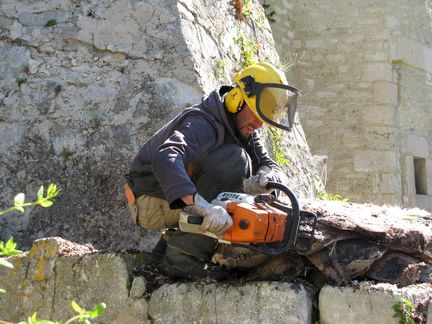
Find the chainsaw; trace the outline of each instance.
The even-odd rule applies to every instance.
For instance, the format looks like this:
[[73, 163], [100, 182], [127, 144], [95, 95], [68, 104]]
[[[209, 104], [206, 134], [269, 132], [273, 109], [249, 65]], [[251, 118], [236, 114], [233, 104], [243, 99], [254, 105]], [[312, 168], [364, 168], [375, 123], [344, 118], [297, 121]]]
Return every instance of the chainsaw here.
[[233, 226], [220, 238], [209, 232], [202, 232], [201, 227], [204, 218], [181, 211], [179, 225], [181, 231], [203, 234], [218, 239], [219, 243], [231, 244], [248, 248], [257, 252], [269, 255], [278, 255], [296, 249], [296, 243], [300, 234], [311, 243], [313, 239], [317, 221], [317, 217], [314, 213], [301, 210], [296, 196], [290, 189], [281, 183], [273, 182], [268, 182], [265, 188], [278, 190], [284, 193], [290, 200], [291, 208], [271, 194], [261, 194], [254, 196], [242, 193], [225, 192], [221, 193], [210, 203], [223, 207], [233, 219]]

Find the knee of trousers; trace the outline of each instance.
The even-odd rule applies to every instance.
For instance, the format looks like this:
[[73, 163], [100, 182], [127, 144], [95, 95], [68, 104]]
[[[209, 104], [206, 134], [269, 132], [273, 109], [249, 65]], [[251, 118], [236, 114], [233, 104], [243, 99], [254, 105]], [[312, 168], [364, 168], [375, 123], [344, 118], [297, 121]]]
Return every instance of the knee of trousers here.
[[200, 163], [200, 167], [194, 179], [194, 181], [199, 193], [203, 195], [206, 199], [210, 200], [216, 197], [221, 192], [225, 191], [242, 192], [242, 182], [245, 177], [249, 176], [251, 165], [250, 157], [245, 150], [237, 145], [231, 144], [226, 144], [209, 153], [207, 158]]

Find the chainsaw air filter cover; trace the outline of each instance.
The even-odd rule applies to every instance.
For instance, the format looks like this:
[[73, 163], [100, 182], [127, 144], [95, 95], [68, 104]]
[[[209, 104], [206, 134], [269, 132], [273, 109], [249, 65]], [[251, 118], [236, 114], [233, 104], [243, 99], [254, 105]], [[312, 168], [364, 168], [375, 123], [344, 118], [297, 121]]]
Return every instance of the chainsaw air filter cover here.
[[287, 214], [279, 209], [273, 207], [266, 203], [257, 203], [253, 205], [247, 203], [237, 202], [228, 202], [226, 209], [233, 219], [233, 225], [224, 235], [223, 240], [240, 243], [267, 243], [280, 242], [284, 240], [284, 234], [287, 221]]

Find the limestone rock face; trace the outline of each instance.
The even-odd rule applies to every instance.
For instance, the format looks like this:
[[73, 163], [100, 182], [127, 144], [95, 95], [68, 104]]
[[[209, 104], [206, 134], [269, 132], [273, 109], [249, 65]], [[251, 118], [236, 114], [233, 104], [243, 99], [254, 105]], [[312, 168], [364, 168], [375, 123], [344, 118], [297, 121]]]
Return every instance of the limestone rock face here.
[[[5, 0], [0, 3], [0, 136], [0, 209], [8, 207], [17, 192], [26, 192], [30, 200], [41, 184], [56, 183], [61, 187], [61, 196], [50, 209], [28, 209], [23, 216], [0, 220], [3, 227], [1, 235], [4, 240], [13, 235], [22, 248], [28, 248], [33, 239], [50, 236], [59, 236], [81, 243], [91, 242], [95, 247], [113, 250], [132, 249], [148, 249], [154, 242], [154, 236], [132, 224], [122, 191], [124, 178], [133, 157], [145, 141], [168, 120], [185, 107], [200, 101], [202, 96], [221, 83], [229, 83], [232, 72], [240, 68], [245, 55], [243, 45], [247, 39], [258, 48], [257, 59], [278, 63], [278, 56], [275, 50], [270, 28], [261, 6], [255, 1], [250, 2], [250, 16], [241, 21], [236, 20], [234, 8], [230, 2], [155, 0], [138, 1], [128, 0], [91, 1], [87, 0], [17, 2], [13, 0]], [[301, 196], [312, 196], [316, 177], [306, 142], [289, 134], [281, 137], [281, 143], [289, 148], [288, 157], [292, 162], [285, 167], [290, 177], [290, 185]]]

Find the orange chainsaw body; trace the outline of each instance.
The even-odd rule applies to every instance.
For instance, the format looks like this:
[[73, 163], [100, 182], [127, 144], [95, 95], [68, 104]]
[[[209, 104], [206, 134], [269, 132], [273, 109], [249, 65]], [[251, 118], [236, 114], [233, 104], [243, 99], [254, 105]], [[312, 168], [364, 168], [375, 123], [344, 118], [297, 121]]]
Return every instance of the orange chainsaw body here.
[[287, 214], [280, 210], [265, 203], [260, 203], [252, 204], [241, 202], [228, 202], [226, 208], [227, 212], [232, 216], [233, 222], [233, 226], [227, 231], [223, 237], [223, 240], [241, 243], [263, 243], [280, 242], [284, 240], [284, 236], [287, 219]]

